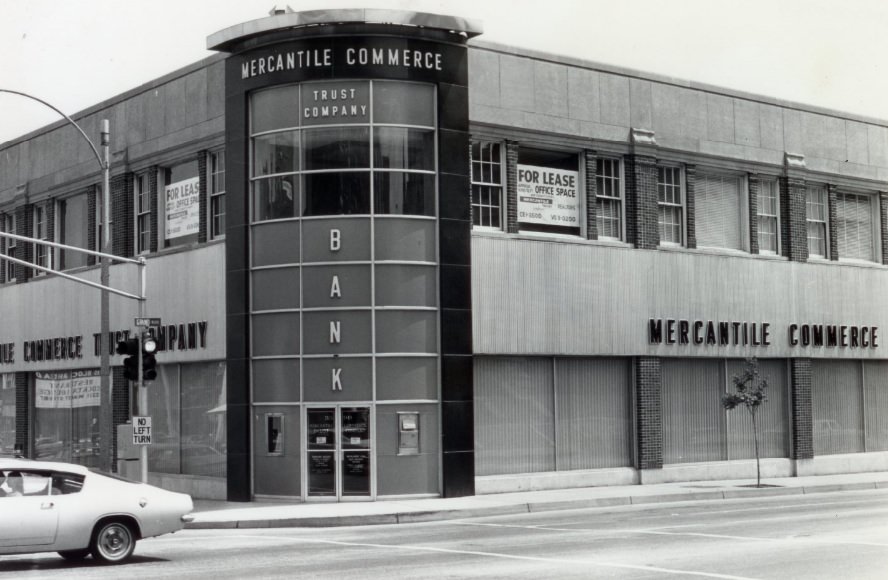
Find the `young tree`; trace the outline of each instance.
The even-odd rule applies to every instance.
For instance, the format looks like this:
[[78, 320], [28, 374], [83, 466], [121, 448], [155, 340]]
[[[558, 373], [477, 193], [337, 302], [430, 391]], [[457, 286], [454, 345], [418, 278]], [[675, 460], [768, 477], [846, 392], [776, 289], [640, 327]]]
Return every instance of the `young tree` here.
[[732, 410], [743, 405], [749, 413], [752, 421], [757, 472], [757, 480], [756, 487], [761, 487], [761, 480], [758, 431], [757, 427], [756, 414], [760, 407], [767, 399], [765, 391], [768, 385], [767, 380], [759, 374], [759, 365], [756, 358], [746, 359], [742, 372], [732, 377], [735, 391], [727, 393], [722, 396], [722, 405], [727, 410]]

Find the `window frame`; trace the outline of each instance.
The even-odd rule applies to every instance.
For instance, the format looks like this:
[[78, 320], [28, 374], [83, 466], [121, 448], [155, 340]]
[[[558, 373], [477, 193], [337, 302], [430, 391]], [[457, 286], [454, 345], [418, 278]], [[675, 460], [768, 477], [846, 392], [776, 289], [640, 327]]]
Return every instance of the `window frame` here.
[[[66, 230], [64, 226], [68, 223], [67, 218], [67, 211], [63, 216], [62, 209], [63, 203], [67, 210], [69, 200], [82, 197], [85, 203], [85, 208], [83, 216], [86, 220], [83, 226], [83, 231], [85, 239], [87, 240], [82, 249], [89, 249], [88, 237], [89, 227], [89, 192], [80, 191], [79, 192], [57, 198], [54, 201], [55, 212], [54, 235], [54, 239], [59, 242], [74, 247], [79, 246], [69, 243], [68, 236], [63, 236]], [[64, 254], [65, 250], [61, 248], [51, 248], [54, 262], [59, 271], [71, 270], [85, 267], [89, 265], [84, 255], [84, 264], [76, 266], [64, 266]], [[80, 254], [73, 250], [67, 250], [71, 254]]]
[[[32, 215], [32, 237], [38, 240], [49, 241], [49, 217], [48, 206], [52, 201], [48, 200], [34, 204]], [[49, 246], [36, 242], [32, 242], [33, 260], [33, 264], [47, 268], [52, 268], [52, 263], [53, 249]], [[45, 270], [34, 269], [34, 277], [43, 276], [48, 274]]]
[[[225, 182], [226, 162], [224, 148], [207, 152], [207, 239], [212, 240], [225, 238], [226, 192]], [[221, 222], [221, 228], [218, 232], [215, 224], [218, 217]], [[217, 179], [221, 180], [221, 190], [217, 190]], [[221, 164], [221, 171], [217, 170]]]
[[[813, 183], [806, 185], [805, 201], [806, 203], [806, 213], [805, 217], [806, 227], [806, 234], [808, 257], [821, 260], [830, 260], [830, 229], [834, 225], [830, 223], [829, 214], [829, 193], [828, 188], [825, 184]], [[823, 224], [824, 254], [816, 254], [812, 253], [811, 237], [808, 232], [810, 224]], [[812, 219], [810, 210], [812, 206], [811, 195], [813, 191], [818, 191], [822, 193], [823, 220]]]
[[[850, 189], [842, 189], [836, 192], [836, 236], [838, 260], [844, 262], [864, 263], [868, 264], [881, 263], [881, 245], [880, 200], [878, 193], [874, 192], [867, 192]], [[842, 231], [840, 227], [841, 219], [842, 202], [845, 197], [865, 198], [870, 208], [869, 226], [871, 235], [870, 258], [844, 257], [841, 246], [842, 242], [840, 235]]]
[[[499, 140], [475, 139], [471, 142], [470, 176], [471, 190], [471, 198], [470, 202], [473, 218], [472, 228], [482, 231], [504, 231], [506, 224], [504, 217], [505, 179], [506, 168], [505, 159], [505, 143]], [[482, 207], [490, 210], [497, 206], [499, 211], [499, 226], [475, 224], [475, 217]], [[475, 166], [477, 162], [481, 168], [486, 164], [491, 167], [490, 175], [493, 174], [492, 167], [499, 165], [500, 182], [475, 180]], [[488, 188], [498, 191], [498, 201], [496, 205], [480, 203], [480, 189], [478, 197], [479, 203], [475, 203], [476, 195], [476, 186], [480, 188]], [[489, 155], [489, 160], [485, 160], [482, 155], [480, 160], [475, 158], [475, 146], [479, 146], [479, 152], [483, 152], [487, 146], [498, 146], [498, 159], [493, 160], [493, 154]]]
[[[756, 201], [756, 211], [757, 241], [759, 254], [771, 256], [780, 256], [782, 251], [781, 230], [781, 206], [779, 186], [779, 180], [775, 177], [764, 177], [759, 180], [759, 189]], [[775, 225], [775, 251], [767, 250], [763, 250], [761, 241], [762, 233], [761, 226], [763, 217], [766, 219], [772, 220]], [[775, 214], [766, 214], [762, 212], [762, 205], [761, 200], [766, 184], [770, 187], [773, 187], [773, 195], [775, 202]]]
[[[599, 240], [623, 242], [626, 240], [625, 183], [625, 166], [622, 157], [603, 155], [596, 158], [596, 197], [594, 201], [596, 205], [596, 229]], [[601, 225], [602, 215], [600, 209], [602, 200], [616, 203], [619, 209], [619, 236], [615, 237], [603, 235]], [[617, 197], [602, 195], [602, 182], [605, 178], [617, 181]], [[604, 177], [600, 170], [604, 162], [616, 163], [617, 169], [614, 176]]]
[[[659, 245], [665, 247], [677, 248], [686, 247], [687, 239], [687, 209], [686, 178], [683, 165], [677, 164], [657, 164], [657, 201]], [[664, 241], [661, 229], [665, 226], [661, 218], [660, 210], [665, 207], [668, 208], [678, 208], [680, 215], [678, 226], [680, 227], [680, 241]], [[677, 190], [681, 198], [679, 203], [661, 201], [660, 190], [661, 185], [669, 187], [675, 188], [675, 184], [662, 182], [660, 170], [668, 170], [675, 172], [679, 181]]]
[[[696, 247], [703, 250], [718, 252], [735, 253], [749, 253], [751, 246], [750, 226], [751, 220], [749, 201], [749, 177], [746, 173], [713, 167], [697, 167], [695, 185], [694, 216]], [[714, 246], [701, 243], [699, 234], [700, 230], [699, 226], [701, 222], [700, 201], [700, 194], [702, 181], [708, 178], [716, 178], [737, 180], [738, 192], [738, 207], [739, 213], [736, 217], [738, 227], [739, 247]]]
[[[151, 217], [152, 199], [149, 176], [150, 170], [146, 170], [135, 174], [133, 178], [134, 239], [134, 255], [140, 255], [150, 253], [151, 249], [151, 234], [152, 222]], [[146, 206], [143, 212], [143, 199]], [[146, 238], [143, 245], [143, 234]]]
[[[17, 234], [17, 223], [16, 216], [14, 212], [3, 213], [2, 227], [4, 232], [8, 233]], [[16, 281], [16, 265], [13, 261], [4, 260], [5, 275], [4, 282], [8, 283]], [[3, 255], [19, 258], [14, 253], [10, 253], [11, 250], [17, 253], [18, 244], [16, 239], [11, 238], [4, 238]]]

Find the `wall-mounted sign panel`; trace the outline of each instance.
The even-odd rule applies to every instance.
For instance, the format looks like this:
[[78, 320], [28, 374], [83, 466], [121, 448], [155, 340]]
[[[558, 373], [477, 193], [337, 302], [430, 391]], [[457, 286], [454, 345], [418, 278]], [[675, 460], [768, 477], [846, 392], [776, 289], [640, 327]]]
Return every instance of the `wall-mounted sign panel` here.
[[199, 229], [200, 185], [198, 176], [170, 184], [164, 187], [165, 211], [165, 239], [172, 239], [198, 233]]
[[538, 166], [518, 164], [518, 222], [560, 226], [579, 227], [579, 216], [578, 185], [579, 172]]

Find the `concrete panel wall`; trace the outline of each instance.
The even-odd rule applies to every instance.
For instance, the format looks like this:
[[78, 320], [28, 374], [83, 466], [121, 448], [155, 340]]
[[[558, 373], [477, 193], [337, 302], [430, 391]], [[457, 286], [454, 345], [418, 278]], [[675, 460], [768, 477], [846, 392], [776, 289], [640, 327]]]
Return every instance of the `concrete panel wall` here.
[[[475, 354], [532, 354], [536, 355], [704, 357], [793, 357], [869, 359], [888, 359], [888, 306], [877, 289], [888, 285], [888, 271], [881, 268], [830, 263], [808, 263], [691, 251], [644, 251], [585, 242], [545, 241], [476, 234], [473, 238], [473, 341]], [[770, 345], [649, 344], [648, 329], [649, 319], [667, 319], [758, 323], [770, 323]], [[789, 324], [878, 326], [878, 348], [792, 346], [789, 342]]]
[[660, 148], [722, 157], [734, 160], [782, 165], [784, 151], [805, 155], [810, 169], [846, 176], [888, 181], [888, 123], [854, 119], [851, 115], [831, 114], [784, 103], [765, 96], [757, 97], [695, 86], [692, 82], [666, 79], [629, 71], [621, 72], [606, 71], [575, 61], [560, 63], [554, 56], [510, 51], [494, 46], [469, 49], [470, 117], [472, 123], [563, 134], [567, 136], [628, 143], [630, 128], [654, 130]]

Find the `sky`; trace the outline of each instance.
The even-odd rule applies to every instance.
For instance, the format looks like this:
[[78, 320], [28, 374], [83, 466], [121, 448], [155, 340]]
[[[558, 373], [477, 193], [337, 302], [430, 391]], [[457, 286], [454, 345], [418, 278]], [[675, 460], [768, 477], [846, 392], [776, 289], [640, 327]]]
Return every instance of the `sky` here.
[[[333, 0], [277, 2], [267, 0], [0, 0], [0, 88], [33, 94], [71, 115], [99, 102], [210, 55], [206, 48], [206, 36], [233, 25], [266, 16], [274, 5], [300, 10], [365, 7], [413, 10], [456, 15], [481, 20], [485, 31], [480, 39], [673, 77], [888, 121], [888, 3], [884, 0], [641, 0]], [[59, 119], [55, 112], [22, 97], [0, 93], [0, 144]]]

